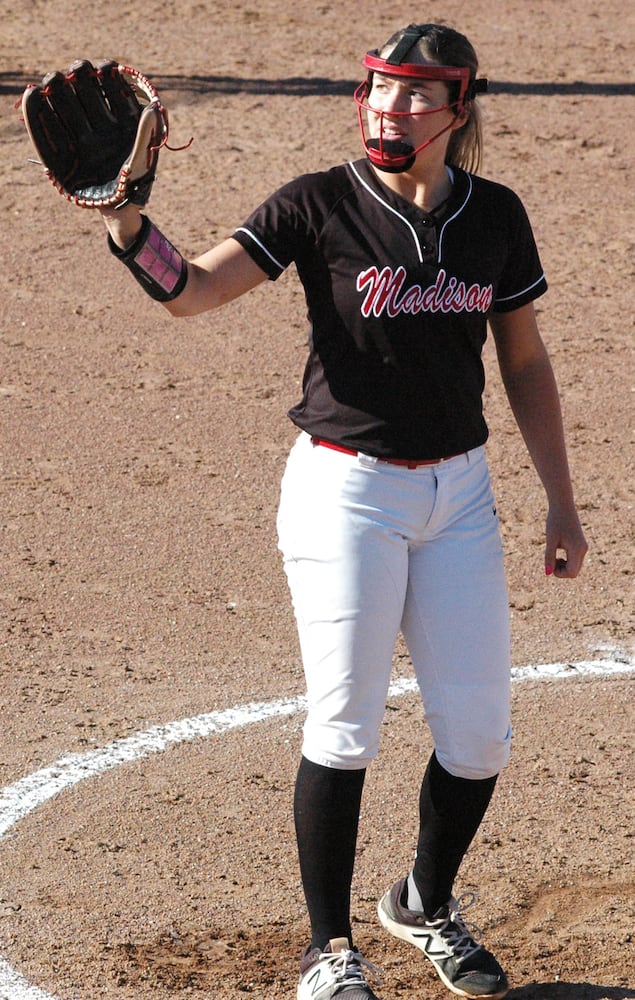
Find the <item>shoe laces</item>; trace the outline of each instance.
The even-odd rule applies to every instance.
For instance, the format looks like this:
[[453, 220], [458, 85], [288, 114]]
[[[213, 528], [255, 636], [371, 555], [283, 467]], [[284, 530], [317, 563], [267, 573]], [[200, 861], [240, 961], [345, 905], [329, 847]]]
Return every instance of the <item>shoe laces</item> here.
[[476, 902], [476, 894], [472, 892], [465, 892], [457, 899], [451, 898], [448, 904], [448, 911], [446, 916], [429, 921], [448, 945], [457, 962], [461, 962], [483, 947], [478, 943], [482, 936], [482, 931], [475, 925], [464, 920], [462, 913]]
[[368, 969], [375, 980], [381, 985], [382, 980], [379, 968], [363, 957], [360, 952], [349, 949], [344, 949], [339, 953], [328, 959], [335, 978], [341, 979], [345, 984], [361, 985], [368, 986], [364, 970]]

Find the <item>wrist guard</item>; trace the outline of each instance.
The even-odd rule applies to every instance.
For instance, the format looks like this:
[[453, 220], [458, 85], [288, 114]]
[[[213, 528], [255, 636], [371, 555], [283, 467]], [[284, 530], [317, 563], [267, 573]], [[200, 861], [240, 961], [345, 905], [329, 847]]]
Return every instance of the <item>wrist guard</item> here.
[[163, 235], [147, 216], [142, 216], [142, 227], [132, 243], [125, 250], [117, 246], [109, 234], [108, 245], [112, 253], [127, 266], [138, 282], [153, 299], [163, 302], [171, 301], [178, 296], [185, 286], [188, 274], [186, 262], [179, 252]]

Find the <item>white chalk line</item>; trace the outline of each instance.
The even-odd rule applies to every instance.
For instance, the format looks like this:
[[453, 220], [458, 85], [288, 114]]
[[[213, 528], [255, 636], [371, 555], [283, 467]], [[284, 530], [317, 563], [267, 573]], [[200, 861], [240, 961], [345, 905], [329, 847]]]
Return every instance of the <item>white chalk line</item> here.
[[[21, 819], [59, 793], [87, 778], [95, 777], [120, 765], [140, 759], [186, 741], [217, 735], [276, 717], [292, 716], [306, 710], [306, 698], [298, 697], [267, 702], [255, 702], [221, 711], [208, 713], [156, 726], [98, 749], [65, 755], [49, 766], [42, 768], [4, 788], [0, 794], [0, 839]], [[635, 657], [612, 649], [610, 658], [587, 661], [524, 666], [512, 669], [512, 681], [576, 678], [594, 676], [610, 676], [635, 672]], [[58, 1000], [54, 996], [32, 985], [0, 956], [0, 1000]], [[398, 697], [416, 690], [416, 681], [412, 678], [401, 678], [390, 685], [389, 697]]]

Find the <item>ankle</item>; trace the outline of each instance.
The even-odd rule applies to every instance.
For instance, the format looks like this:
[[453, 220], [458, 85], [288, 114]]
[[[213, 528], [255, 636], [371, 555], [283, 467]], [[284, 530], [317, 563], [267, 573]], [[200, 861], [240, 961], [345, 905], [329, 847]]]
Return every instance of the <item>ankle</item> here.
[[449, 894], [444, 894], [444, 898], [440, 899], [438, 893], [434, 895], [430, 895], [423, 892], [418, 885], [413, 871], [411, 871], [406, 881], [402, 895], [401, 901], [404, 906], [409, 910], [416, 913], [423, 913], [428, 920], [433, 920], [438, 914], [440, 909], [448, 904]]
[[418, 888], [412, 870], [407, 878], [404, 890], [402, 901], [406, 908], [414, 912], [425, 912], [422, 896]]

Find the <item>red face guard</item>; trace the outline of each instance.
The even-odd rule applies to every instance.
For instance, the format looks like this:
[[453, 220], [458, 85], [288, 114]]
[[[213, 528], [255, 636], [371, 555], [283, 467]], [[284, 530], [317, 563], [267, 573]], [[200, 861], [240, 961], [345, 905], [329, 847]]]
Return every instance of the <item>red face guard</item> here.
[[[369, 160], [379, 169], [389, 172], [405, 172], [414, 164], [417, 154], [450, 129], [454, 122], [441, 129], [415, 149], [408, 143], [383, 139], [383, 120], [385, 115], [395, 118], [402, 117], [414, 117], [433, 114], [446, 110], [453, 110], [455, 117], [459, 115], [476, 90], [482, 88], [470, 83], [470, 72], [468, 67], [462, 67], [400, 63], [392, 63], [380, 58], [375, 50], [366, 54], [362, 64], [370, 71], [367, 80], [358, 86], [354, 94], [363, 144]], [[406, 77], [417, 80], [440, 80], [450, 83], [459, 83], [459, 94], [456, 100], [433, 109], [420, 112], [383, 112], [373, 108], [368, 102], [374, 71], [393, 77]], [[369, 111], [379, 116], [379, 139], [367, 139], [364, 115]], [[475, 81], [480, 84], [486, 81]]]

